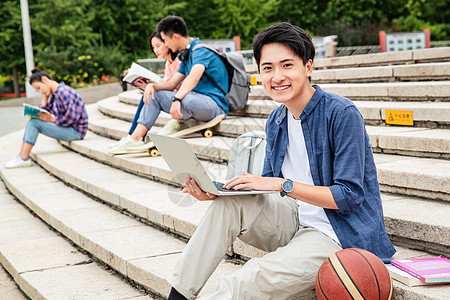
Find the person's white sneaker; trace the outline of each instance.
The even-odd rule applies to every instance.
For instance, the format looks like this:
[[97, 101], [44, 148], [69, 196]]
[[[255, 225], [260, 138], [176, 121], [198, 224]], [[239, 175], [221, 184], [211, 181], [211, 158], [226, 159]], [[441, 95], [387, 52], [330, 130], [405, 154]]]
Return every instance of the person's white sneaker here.
[[115, 142], [108, 145], [108, 149], [112, 149], [116, 147], [122, 142], [123, 142], [124, 139], [131, 135], [126, 135], [128, 136], [123, 137], [119, 140]]
[[177, 120], [171, 119], [173, 120], [168, 121], [158, 133], [158, 135], [169, 135], [175, 133], [184, 129], [188, 128], [187, 123], [185, 122], [181, 124]]
[[128, 148], [138, 147], [144, 145], [144, 143], [142, 140], [136, 141], [131, 138], [131, 136], [127, 136], [124, 140], [120, 142], [117, 146], [113, 148], [108, 151], [110, 154], [119, 154], [140, 153], [148, 151], [146, 149], [138, 150], [129, 150]]
[[26, 159], [28, 160], [24, 160], [19, 156], [18, 156], [13, 159], [5, 163], [5, 167], [9, 169], [14, 168], [28, 167], [32, 166], [32, 163], [30, 158]]

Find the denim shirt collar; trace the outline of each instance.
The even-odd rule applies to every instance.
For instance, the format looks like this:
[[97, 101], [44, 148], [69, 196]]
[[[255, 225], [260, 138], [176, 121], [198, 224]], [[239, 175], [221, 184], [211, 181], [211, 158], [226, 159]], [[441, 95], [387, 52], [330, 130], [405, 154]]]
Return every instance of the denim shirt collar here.
[[[324, 93], [320, 86], [316, 85], [312, 85], [315, 89], [315, 91], [313, 95], [306, 106], [303, 111], [300, 115], [300, 119], [302, 122], [306, 120], [307, 116], [309, 116], [313, 111], [319, 102], [322, 97]], [[287, 114], [287, 110], [286, 106], [283, 105], [283, 106], [276, 120], [276, 124], [280, 126]]]

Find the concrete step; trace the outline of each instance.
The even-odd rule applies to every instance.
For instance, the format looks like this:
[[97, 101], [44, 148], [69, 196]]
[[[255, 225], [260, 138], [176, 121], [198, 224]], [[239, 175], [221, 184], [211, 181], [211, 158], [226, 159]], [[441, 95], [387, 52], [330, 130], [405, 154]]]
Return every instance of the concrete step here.
[[[343, 96], [352, 100], [397, 101], [450, 101], [450, 95], [448, 92], [450, 88], [450, 81], [426, 81], [422, 82], [404, 82], [360, 83], [339, 83], [319, 84], [324, 91], [334, 93]], [[256, 85], [252, 87], [249, 99], [269, 99], [262, 85]]]
[[322, 59], [316, 59], [314, 62], [314, 69], [320, 69], [349, 68], [352, 67], [377, 66], [387, 65], [408, 64], [422, 63], [441, 62], [450, 61], [450, 47], [439, 47], [441, 48], [436, 48], [413, 50], [395, 52], [391, 52], [371, 54], [350, 56], [328, 58]]
[[0, 265], [0, 293], [5, 299], [26, 300], [28, 299], [24, 294], [19, 288], [9, 273]]
[[380, 154], [374, 154], [375, 161], [377, 168], [378, 178], [381, 191], [425, 198], [437, 200], [450, 201], [450, 161], [437, 159], [409, 157], [396, 155]]
[[[367, 125], [386, 125], [386, 110], [394, 110], [411, 111], [413, 116], [413, 127], [446, 128], [450, 127], [450, 102], [408, 102], [374, 101], [353, 101], [361, 113]], [[106, 115], [129, 121], [133, 119], [136, 112], [136, 106], [139, 102], [140, 94], [127, 92], [119, 95], [118, 98], [109, 98], [98, 102], [99, 109]], [[241, 111], [229, 114], [231, 116], [250, 117], [267, 119], [270, 113], [280, 105], [272, 100], [249, 100], [247, 106]], [[169, 117], [168, 114], [163, 113], [160, 115]], [[134, 107], [128, 107], [124, 104], [132, 105]], [[157, 125], [163, 123], [157, 120]], [[162, 122], [167, 122], [167, 118]]]
[[[312, 83], [316, 84], [333, 83], [349, 83], [353, 82], [357, 83], [376, 82], [420, 81], [425, 81], [450, 80], [450, 62], [439, 62], [437, 63], [429, 63], [402, 65], [379, 66], [367, 67], [346, 68], [334, 69], [328, 69], [314, 70], [311, 77]], [[257, 71], [256, 65], [254, 66], [246, 66], [246, 69], [251, 72]], [[256, 77], [258, 83], [261, 84], [261, 79], [259, 74], [251, 74]]]
[[[382, 199], [386, 199], [385, 207], [387, 220], [387, 224], [392, 224], [390, 234], [402, 242], [408, 241], [417, 248], [430, 249], [438, 253], [450, 253], [450, 221], [445, 216], [450, 213], [450, 203], [419, 199], [399, 195], [394, 197], [384, 194]], [[65, 162], [77, 160], [74, 153], [68, 152], [57, 159], [49, 155], [37, 153], [36, 161], [51, 173], [64, 180], [84, 190], [97, 190], [101, 187], [108, 191], [117, 189], [109, 178], [120, 178], [124, 184], [129, 183], [129, 187], [121, 187], [121, 189], [130, 190], [140, 181], [131, 174], [121, 175], [116, 171], [106, 170], [99, 172], [100, 166], [94, 167], [97, 163], [83, 159], [78, 159], [77, 165], [90, 166], [97, 175], [89, 174], [85, 171], [72, 173], [67, 168]], [[149, 158], [145, 163], [151, 166], [159, 165], [158, 175], [152, 177], [162, 181], [177, 184], [168, 166], [158, 158]], [[179, 193], [164, 186], [163, 190], [169, 195], [169, 200], [176, 203], [185, 202], [189, 203], [195, 211], [201, 212], [201, 209], [191, 203], [200, 204], [187, 196]], [[223, 179], [226, 174], [226, 166], [209, 163], [207, 169], [212, 177], [216, 179]], [[121, 195], [107, 195], [103, 197], [96, 194], [92, 196], [103, 199], [121, 199]], [[173, 231], [184, 236], [189, 236], [189, 232], [193, 232], [193, 228], [182, 232], [169, 227]], [[407, 216], [401, 210], [407, 202], [412, 215]], [[99, 183], [90, 188], [85, 186], [90, 184], [90, 178], [98, 178]], [[249, 253], [251, 249], [244, 249], [237, 254], [243, 255]], [[163, 205], [170, 211], [177, 211], [170, 205]], [[147, 190], [155, 192], [157, 188], [150, 185]], [[432, 210], [424, 209], [431, 206], [437, 208], [438, 213]], [[58, 150], [49, 147], [46, 151], [52, 153]], [[185, 210], [184, 212], [197, 217], [197, 214]], [[80, 144], [82, 142], [71, 142], [69, 147], [76, 143]], [[109, 161], [108, 163], [115, 167], [115, 162]], [[130, 162], [128, 172], [134, 166]], [[411, 231], [410, 229], [420, 226], [420, 230], [415, 229]], [[96, 156], [91, 150], [91, 158]], [[424, 213], [419, 218], [417, 212]], [[197, 226], [194, 220], [193, 226]], [[184, 227], [180, 225], [178, 229]], [[105, 188], [109, 183], [109, 187]]]
[[366, 101], [354, 101], [355, 104], [364, 118], [366, 124], [375, 125], [386, 125], [386, 110], [394, 110], [411, 111], [413, 116], [413, 127], [444, 128], [450, 128], [450, 102], [412, 102]]
[[[0, 262], [23, 292], [31, 299], [131, 299], [135, 300], [154, 299], [145, 292], [138, 290], [112, 272], [95, 262], [87, 255], [81, 252], [62, 237], [50, 229], [39, 219], [31, 214], [10, 195], [1, 181], [0, 183], [0, 225], [2, 229], [0, 235]], [[0, 299], [27, 299], [14, 284], [4, 270], [0, 267], [0, 276], [2, 280], [0, 286]], [[44, 181], [37, 177], [30, 176], [25, 170], [22, 175], [31, 181], [22, 181], [25, 189], [42, 199], [38, 192], [42, 183], [44, 189], [48, 181], [51, 188], [58, 181], [47, 175]], [[53, 205], [58, 206], [58, 198], [53, 193]]]
[[[228, 116], [241, 116], [264, 117], [268, 117], [271, 112], [280, 105], [272, 100], [248, 100], [247, 105], [241, 110], [237, 112], [230, 112]], [[118, 100], [123, 103], [135, 106], [137, 106], [143, 94], [139, 91], [131, 91], [118, 94]], [[130, 119], [130, 115], [128, 115], [124, 118]], [[136, 111], [134, 107], [133, 116]], [[130, 113], [131, 111], [126, 110]]]
[[[414, 126], [431, 127], [448, 127], [450, 123], [450, 102], [404, 101], [399, 102], [391, 101], [375, 101], [353, 100], [355, 104], [361, 112], [367, 124], [373, 124], [377, 125], [385, 122], [386, 116], [385, 110], [405, 110], [413, 112], [413, 116]], [[237, 113], [232, 113], [229, 115], [249, 116], [267, 118], [272, 111], [280, 105], [266, 96], [256, 96], [248, 101], [248, 105], [241, 111]], [[106, 113], [118, 118], [126, 120], [132, 120], [137, 108], [130, 108], [113, 104], [115, 98], [110, 98], [103, 101], [99, 101], [99, 104]], [[123, 103], [137, 106], [141, 97], [140, 91], [130, 91], [118, 95], [118, 100]], [[262, 94], [266, 95], [259, 85], [254, 88], [259, 89]], [[112, 107], [110, 110], [108, 106]], [[255, 93], [258, 93], [255, 89]]]
[[[125, 276], [156, 293], [166, 296], [169, 288], [165, 279], [174, 266], [179, 254], [177, 244], [171, 246], [172, 253], [155, 255], [147, 253], [148, 248], [155, 249], [155, 244], [166, 249], [168, 241], [156, 238], [146, 230], [147, 226], [125, 219], [123, 215], [111, 210], [98, 207], [99, 203], [86, 199], [84, 195], [72, 190], [66, 185], [59, 182], [35, 165], [31, 168], [11, 170], [0, 168], [2, 178], [17, 197], [48, 223], [56, 229], [73, 237], [74, 242], [79, 240], [82, 247], [118, 271], [126, 270]], [[104, 170], [104, 166], [96, 166], [86, 157], [82, 161], [56, 143], [49, 147], [51, 139], [44, 139], [40, 144], [46, 143], [44, 147], [37, 145], [33, 152], [33, 158], [47, 168], [52, 165], [52, 174], [59, 178], [61, 172], [77, 174], [78, 182], [85, 181], [84, 191], [93, 197], [115, 206], [109, 199], [115, 199], [113, 193], [118, 193], [119, 203], [126, 204], [123, 208], [133, 215], [140, 216], [136, 212], [141, 211], [140, 220], [146, 221], [143, 207], [151, 207], [155, 210], [163, 209], [170, 212], [172, 219], [168, 215], [164, 217], [166, 224], [177, 223], [180, 216], [190, 217], [190, 205], [194, 207], [198, 203], [188, 205], [179, 201], [167, 200], [167, 189], [158, 190], [158, 184], [130, 174], [117, 175], [114, 170]], [[394, 299], [426, 299], [445, 299], [450, 287], [446, 286], [432, 287], [408, 287], [398, 282], [394, 282]], [[219, 280], [222, 276], [240, 267], [230, 262], [223, 262], [201, 293], [206, 293], [211, 285]], [[11, 145], [20, 140], [20, 133], [1, 139], [1, 159], [13, 152]], [[398, 252], [394, 258], [407, 258], [429, 256], [429, 254], [396, 246]], [[38, 196], [22, 179], [28, 176], [44, 191], [50, 191]], [[315, 299], [314, 293], [310, 292], [295, 298], [297, 299]], [[403, 198], [383, 196], [391, 204]], [[67, 184], [73, 184], [68, 178], [76, 176], [69, 175], [62, 180]], [[62, 204], [60, 194], [66, 195]], [[147, 217], [150, 223], [157, 219]], [[100, 190], [109, 191], [102, 196]], [[402, 218], [398, 222], [409, 222]], [[178, 205], [178, 209], [174, 212], [173, 207]], [[433, 228], [437, 225], [426, 223]], [[264, 255], [260, 250], [256, 255]], [[122, 187], [117, 186], [119, 180]], [[416, 218], [414, 222], [422, 222]], [[65, 158], [63, 153], [70, 155]], [[78, 184], [79, 189], [84, 184]], [[235, 242], [234, 249], [238, 248]], [[151, 240], [152, 245], [147, 241]]]
[[[73, 189], [57, 179], [36, 165], [29, 168], [8, 170], [0, 166], [0, 175], [8, 189], [25, 205], [45, 222], [81, 248], [122, 275], [148, 290], [157, 296], [167, 297], [170, 290], [170, 286], [165, 278], [173, 269], [177, 259], [185, 244], [180, 240], [158, 228], [147, 225], [88, 197], [82, 192]], [[235, 263], [224, 260], [203, 289], [201, 295], [209, 294], [214, 290], [221, 277], [239, 268]], [[13, 151], [4, 150], [4, 145], [17, 144], [20, 140], [7, 137], [8, 143], [2, 138], [0, 159], [4, 161], [6, 155], [11, 156]], [[70, 162], [66, 161], [67, 170], [74, 168], [82, 172], [88, 172], [93, 170], [80, 165], [77, 161]], [[23, 238], [24, 232], [11, 233], [9, 229], [7, 234], [11, 235], [15, 234], [16, 239]], [[150, 195], [154, 201], [158, 201], [158, 193]], [[52, 157], [52, 154], [37, 147], [36, 152], [43, 151]], [[59, 153], [53, 152], [54, 157], [58, 157]], [[44, 192], [36, 193], [37, 188]], [[136, 192], [134, 185], [131, 191]], [[29, 235], [33, 234], [33, 230], [28, 233]], [[46, 143], [51, 140], [40, 141]], [[82, 274], [82, 279], [87, 276]], [[64, 150], [60, 145], [59, 149]]]
[[378, 126], [373, 126], [367, 125], [366, 128], [369, 135], [373, 151], [378, 153], [393, 154], [428, 158], [449, 159], [450, 157], [450, 129], [434, 129], [410, 127]]
[[[121, 120], [131, 121], [136, 111], [135, 107], [120, 102], [115, 98], [108, 98], [96, 104], [87, 105], [87, 109], [89, 116], [89, 129], [95, 132], [99, 132], [106, 128], [117, 128], [118, 121]], [[247, 131], [264, 129], [265, 119], [248, 117], [229, 116], [214, 128], [216, 134], [226, 136], [236, 137]], [[171, 119], [171, 115], [162, 111], [155, 123], [155, 127], [162, 127], [165, 123]], [[188, 123], [190, 127], [200, 123], [194, 120], [189, 120]], [[117, 118], [112, 120], [111, 116]], [[130, 130], [126, 127], [126, 131]]]
[[339, 69], [317, 70], [313, 71], [311, 81], [316, 84], [329, 83], [362, 82], [383, 82], [406, 81], [425, 81], [450, 80], [450, 62], [445, 62], [443, 63], [432, 63], [405, 65], [366, 67]]
[[[386, 117], [386, 110], [395, 110], [412, 111], [413, 117], [414, 127], [446, 128], [450, 127], [450, 102], [409, 101], [396, 102], [396, 101], [374, 101], [355, 100], [354, 103], [360, 111], [365, 120], [366, 124], [375, 125], [385, 125]], [[140, 100], [140, 94], [135, 92], [127, 92], [121, 94], [117, 97], [112, 97], [98, 102], [99, 110], [107, 115], [124, 120], [131, 121], [136, 113], [136, 106]], [[268, 119], [269, 114], [280, 105], [272, 100], [262, 99], [267, 97], [262, 96], [257, 100], [249, 100], [247, 105], [243, 110], [236, 113], [231, 113], [230, 116], [242, 116]], [[163, 123], [157, 121], [157, 125], [162, 125]], [[163, 122], [167, 122], [166, 118]], [[164, 113], [161, 114], [169, 116]]]
[[[380, 184], [382, 191], [404, 193], [410, 195], [435, 199], [449, 200], [449, 175], [450, 161], [446, 160], [383, 154], [375, 153], [375, 157], [377, 165]], [[232, 143], [229, 139], [221, 141], [222, 137], [214, 137], [210, 139], [198, 138], [191, 138], [187, 139], [192, 146], [196, 154], [203, 158], [207, 158], [212, 161], [228, 161], [229, 147]], [[99, 157], [104, 161], [113, 161], [132, 160], [147, 163], [147, 159], [150, 159], [147, 153], [119, 156], [114, 156], [107, 154], [107, 147], [112, 141], [108, 139], [101, 139], [96, 135], [89, 133], [84, 141], [71, 143], [71, 145], [89, 143], [88, 147], [95, 147]], [[144, 167], [130, 166], [126, 168], [141, 170]], [[93, 148], [89, 148], [86, 154], [91, 155]], [[124, 162], [118, 162], [117, 165], [124, 167]], [[227, 171], [223, 169], [222, 173], [224, 178]], [[150, 168], [146, 166], [146, 172], [150, 172]]]
[[[380, 187], [383, 191], [398, 193], [434, 199], [450, 200], [450, 161], [446, 160], [393, 155], [379, 154], [375, 153], [375, 157], [377, 165]], [[446, 154], [439, 154], [436, 156], [448, 158], [448, 138], [428, 144], [438, 144], [440, 149]], [[198, 148], [196, 153], [202, 153], [200, 155], [217, 153], [217, 150], [211, 151], [207, 149]], [[108, 131], [111, 125], [111, 121], [103, 125], [102, 130]], [[126, 123], [122, 123], [123, 133], [118, 138], [126, 133], [127, 127]], [[388, 144], [389, 138], [380, 142], [381, 146]], [[107, 146], [103, 145], [103, 152], [107, 150]], [[427, 136], [430, 137], [429, 141], [433, 140], [431, 134]], [[375, 145], [376, 140], [375, 136], [372, 141]], [[408, 140], [406, 136], [404, 140], [406, 144]], [[214, 142], [206, 143], [214, 146]], [[423, 155], [427, 153], [423, 151], [419, 151]], [[91, 125], [97, 121], [91, 120]], [[225, 143], [231, 145], [231, 140]], [[412, 150], [411, 146], [405, 145], [405, 146]], [[117, 127], [118, 120], [114, 120]], [[262, 130], [262, 126], [256, 129]], [[118, 127], [112, 129], [118, 131]], [[101, 134], [105, 136], [111, 136], [107, 134]], [[391, 148], [386, 152], [392, 152]], [[444, 134], [448, 135], [447, 129]], [[419, 133], [423, 136], [426, 133]], [[215, 160], [212, 156], [211, 160]], [[416, 154], [412, 151], [411, 154]], [[141, 154], [141, 157], [146, 156]], [[394, 136], [392, 140], [395, 141]]]
[[[386, 115], [386, 110], [395, 110], [412, 111], [413, 117], [414, 127], [427, 127], [434, 128], [441, 127], [445, 128], [450, 127], [450, 102], [405, 102], [383, 101], [370, 101], [356, 100], [354, 103], [360, 111], [365, 120], [366, 124], [375, 125], [385, 125]], [[124, 120], [131, 121], [134, 117], [141, 95], [136, 92], [125, 92], [118, 95], [118, 101], [122, 103], [134, 106], [133, 108], [118, 104], [116, 98], [111, 98], [98, 102], [101, 111], [108, 115]], [[263, 100], [249, 100], [245, 108], [238, 112], [230, 113], [230, 116], [246, 116], [267, 119], [270, 113], [280, 105], [272, 100]]]
[[[318, 59], [315, 59], [313, 64], [314, 70], [343, 69], [366, 67], [388, 66], [395, 65], [407, 65], [425, 63], [438, 63], [450, 61], [450, 47], [443, 47], [439, 48], [425, 49], [395, 52], [371, 54], [348, 56]], [[253, 74], [258, 73], [257, 65], [255, 64], [245, 66], [247, 72]]]
[[[33, 152], [33, 158], [50, 173], [64, 181], [110, 204], [126, 210], [130, 213], [187, 238], [193, 233], [204, 211], [208, 207], [208, 203], [196, 201], [189, 196], [181, 194], [176, 189], [116, 170], [75, 154], [63, 148], [55, 142], [49, 140], [48, 145], [42, 146]], [[450, 212], [450, 204], [446, 202], [440, 202], [397, 195], [395, 196], [383, 193], [383, 197], [387, 228], [394, 241], [398, 241], [414, 247], [438, 253], [450, 253], [450, 220], [446, 217]], [[147, 158], [137, 155], [101, 157], [101, 151], [93, 148], [99, 148], [108, 140], [100, 137], [94, 139], [88, 138], [84, 141], [65, 143], [74, 150], [117, 168], [122, 168], [131, 173], [148, 177], [173, 184], [177, 184], [174, 177], [161, 157], [155, 158]], [[237, 254], [249, 257], [259, 256], [258, 251], [241, 243], [237, 243], [234, 250]], [[226, 166], [209, 163], [207, 169], [213, 178], [224, 178], [226, 171]], [[158, 195], [156, 203], [147, 199], [149, 194]], [[90, 143], [92, 148], [83, 149], [83, 144]], [[113, 179], [120, 181], [122, 185], [118, 186]], [[67, 163], [69, 160], [74, 167], [70, 168]], [[409, 214], [403, 210], [407, 204]]]
[[[435, 129], [399, 126], [373, 126], [367, 125], [366, 127], [371, 139], [373, 150], [377, 152], [425, 157], [442, 158], [446, 159], [450, 158], [450, 129]], [[91, 130], [101, 135], [119, 139], [127, 134], [129, 127], [129, 123], [104, 117], [96, 111], [94, 106], [89, 106], [90, 126]], [[99, 110], [124, 120], [131, 120], [137, 107], [116, 101], [112, 98], [98, 103]], [[450, 124], [450, 113], [446, 116], [442, 110], [437, 108], [445, 103], [432, 103], [421, 105], [417, 103], [411, 103], [410, 109], [414, 111], [417, 119], [427, 119], [427, 116], [439, 115], [443, 118], [449, 118]], [[374, 102], [368, 101], [366, 102], [360, 101], [356, 103], [363, 115], [367, 116], [366, 122], [370, 124], [379, 124], [385, 117], [385, 110], [378, 107], [374, 107]], [[254, 118], [247, 118], [237, 119], [229, 116], [234, 120], [233, 124], [230, 121], [228, 128], [233, 128], [233, 132], [237, 132], [237, 135], [243, 134], [246, 127], [241, 125], [244, 122], [251, 122], [251, 128], [258, 130], [264, 130], [265, 120], [261, 120]], [[166, 113], [162, 113], [156, 124], [163, 124], [169, 120], [170, 116]], [[393, 103], [383, 102], [384, 108], [389, 109], [400, 109]], [[254, 128], [253, 124], [255, 120], [262, 125], [258, 128]], [[229, 134], [218, 127], [218, 134]], [[123, 98], [128, 99], [128, 103], [132, 103], [132, 95]], [[265, 101], [251, 101], [257, 103], [276, 102], [267, 100]], [[226, 140], [226, 145], [231, 146], [233, 140]], [[158, 132], [159, 129], [154, 128], [150, 132]], [[259, 107], [260, 111], [266, 108], [263, 105]], [[433, 104], [437, 109], [429, 109]], [[238, 126], [234, 126], [234, 122], [239, 123]], [[202, 150], [197, 153], [202, 155]], [[229, 121], [225, 119], [224, 124]]]

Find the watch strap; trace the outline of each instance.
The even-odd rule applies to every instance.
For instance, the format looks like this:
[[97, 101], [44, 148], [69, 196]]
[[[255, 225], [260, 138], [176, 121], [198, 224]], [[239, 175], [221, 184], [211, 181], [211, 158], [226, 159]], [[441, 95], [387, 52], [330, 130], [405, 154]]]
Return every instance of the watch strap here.
[[172, 96], [171, 100], [172, 102], [177, 101], [181, 102], [182, 100], [182, 99], [175, 97], [177, 96]]

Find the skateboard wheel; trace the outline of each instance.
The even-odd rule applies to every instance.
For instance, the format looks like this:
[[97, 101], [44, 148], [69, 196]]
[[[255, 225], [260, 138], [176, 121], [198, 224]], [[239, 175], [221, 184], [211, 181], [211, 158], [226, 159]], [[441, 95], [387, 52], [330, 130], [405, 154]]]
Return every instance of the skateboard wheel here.
[[154, 148], [155, 149], [150, 149], [149, 151], [149, 155], [152, 157], [157, 157], [159, 155], [158, 150]]
[[203, 134], [205, 136], [203, 137], [209, 138], [213, 136], [213, 134], [212, 130], [205, 130]]

